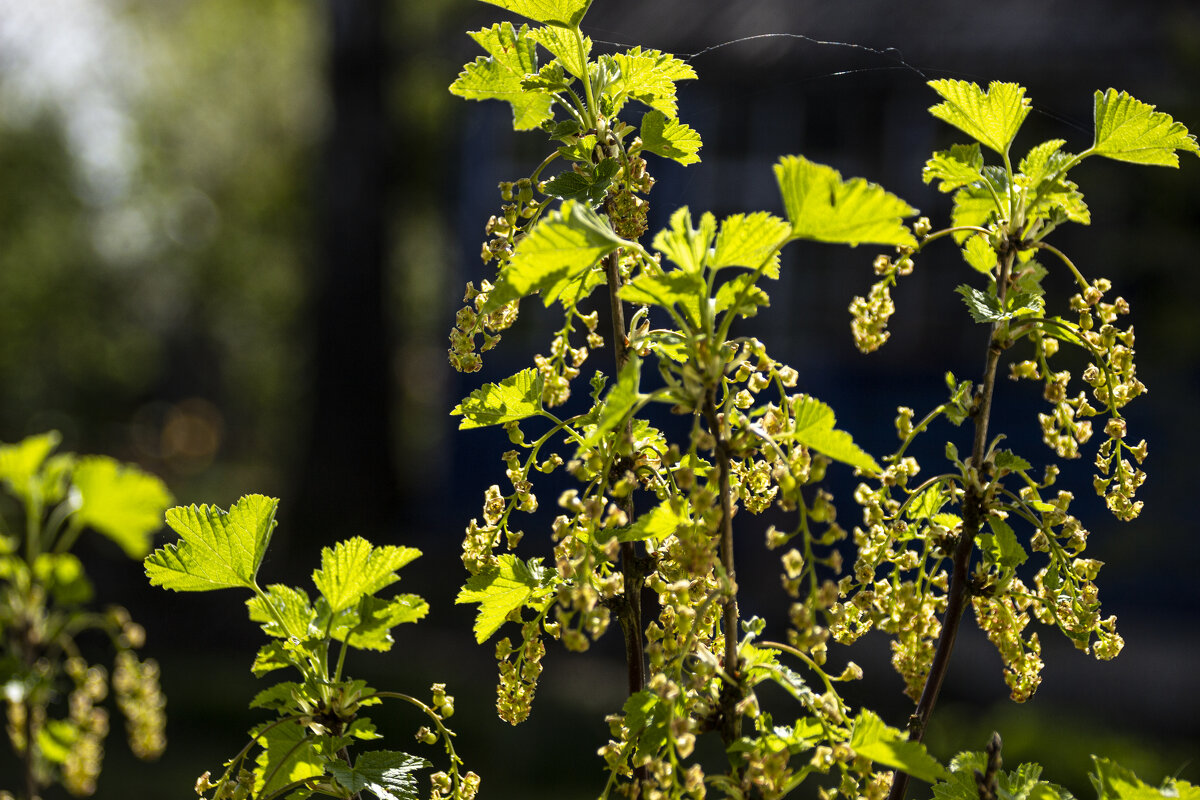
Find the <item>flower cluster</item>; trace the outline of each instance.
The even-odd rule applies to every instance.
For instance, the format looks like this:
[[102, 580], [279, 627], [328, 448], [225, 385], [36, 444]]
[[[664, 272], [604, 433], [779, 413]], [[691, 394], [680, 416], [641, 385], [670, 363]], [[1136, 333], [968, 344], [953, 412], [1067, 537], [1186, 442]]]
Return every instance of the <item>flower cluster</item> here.
[[140, 662], [130, 650], [123, 650], [118, 653], [112, 678], [112, 684], [118, 706], [126, 720], [128, 741], [132, 752], [142, 760], [156, 758], [161, 755], [166, 746], [165, 727], [165, 710], [166, 700], [159, 683], [159, 666], [153, 659]]
[[910, 249], [900, 248], [895, 261], [883, 255], [877, 256], [873, 265], [875, 273], [882, 278], [871, 287], [866, 298], [859, 296], [853, 298], [849, 307], [852, 318], [851, 326], [854, 343], [861, 353], [870, 353], [880, 348], [891, 337], [887, 327], [891, 317], [895, 311], [895, 306], [890, 294], [890, 288], [896, 285], [898, 277], [910, 275], [914, 267]]

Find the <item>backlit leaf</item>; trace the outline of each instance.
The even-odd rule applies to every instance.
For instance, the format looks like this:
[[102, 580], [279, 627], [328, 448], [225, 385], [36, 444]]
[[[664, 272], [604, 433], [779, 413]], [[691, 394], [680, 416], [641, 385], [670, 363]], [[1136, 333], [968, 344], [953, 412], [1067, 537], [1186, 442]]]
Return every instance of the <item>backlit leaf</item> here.
[[513, 300], [519, 299], [538, 291], [545, 291], [545, 305], [553, 302], [555, 289], [575, 279], [585, 270], [593, 266], [603, 257], [622, 245], [623, 241], [612, 229], [608, 222], [595, 213], [588, 205], [566, 200], [560, 208], [541, 220], [517, 245], [508, 263], [504, 266], [483, 310], [485, 314]]
[[524, 25], [517, 31], [509, 21], [468, 34], [490, 55], [479, 57], [473, 62], [466, 65], [449, 89], [451, 93], [469, 100], [500, 100], [509, 103], [513, 109], [513, 126], [515, 130], [530, 130], [551, 118], [552, 94], [544, 91], [531, 91], [523, 88], [522, 82], [526, 76], [538, 72], [535, 40], [528, 36], [528, 26]]
[[307, 738], [307, 728], [299, 722], [290, 721], [271, 726], [256, 738], [262, 749], [256, 758], [255, 781], [255, 797], [266, 797], [294, 782], [323, 775], [325, 759], [320, 756], [312, 740]]
[[638, 517], [634, 523], [621, 531], [618, 536], [620, 541], [640, 541], [649, 539], [658, 542], [675, 533], [679, 526], [687, 522], [686, 518], [679, 513], [675, 506], [680, 503], [668, 499]]
[[155, 476], [107, 457], [91, 456], [80, 459], [73, 473], [72, 482], [79, 494], [80, 504], [75, 513], [77, 522], [91, 527], [114, 541], [131, 557], [141, 559], [150, 551], [151, 537], [162, 525], [163, 513], [172, 499], [164, 483]]
[[567, 27], [577, 27], [591, 4], [592, 0], [481, 0], [538, 22]]
[[643, 50], [638, 46], [624, 53], [618, 53], [610, 57], [618, 73], [616, 79], [606, 87], [605, 91], [611, 99], [614, 113], [618, 112], [628, 99], [633, 99], [661, 112], [669, 119], [677, 119], [676, 81], [697, 78], [696, 73], [690, 65], [672, 55], [655, 50]]
[[1155, 111], [1155, 106], [1138, 101], [1126, 93], [1109, 88], [1105, 93], [1095, 92], [1095, 141], [1088, 154], [1097, 154], [1116, 160], [1141, 164], [1179, 167], [1177, 150], [1200, 154], [1196, 139], [1187, 130], [1185, 126], [1164, 113]]
[[391, 634], [392, 629], [399, 625], [418, 621], [428, 615], [429, 605], [423, 598], [413, 594], [402, 594], [387, 600], [368, 596], [361, 599], [356, 607], [340, 614], [330, 631], [331, 638], [338, 641], [344, 641], [351, 647], [382, 652], [389, 651], [395, 642]]
[[723, 220], [716, 237], [715, 250], [710, 259], [710, 267], [714, 269], [735, 266], [758, 269], [768, 262], [764, 273], [773, 278], [778, 277], [779, 263], [778, 250], [790, 235], [791, 227], [787, 221], [766, 212], [758, 212], [749, 214], [736, 214]]
[[976, 234], [967, 239], [962, 254], [965, 261], [974, 269], [984, 274], [991, 274], [997, 266], [997, 254], [992, 248], [987, 237], [983, 234]]
[[938, 191], [945, 193], [976, 182], [982, 179], [981, 172], [984, 162], [978, 142], [967, 145], [954, 145], [948, 150], [935, 152], [923, 169], [922, 176], [925, 183], [930, 183], [935, 180], [939, 180]]
[[973, 319], [979, 323], [988, 323], [1003, 320], [1006, 316], [997, 298], [985, 292], [964, 284], [957, 287], [956, 290], [963, 298]]
[[916, 778], [929, 782], [948, 777], [946, 769], [932, 757], [921, 743], [908, 741], [903, 732], [885, 725], [876, 714], [868, 710], [862, 710], [855, 720], [849, 746], [859, 755], [886, 766], [901, 770]]
[[710, 249], [717, 229], [716, 218], [707, 211], [701, 216], [698, 227], [693, 227], [690, 211], [685, 205], [671, 214], [669, 228], [659, 231], [654, 238], [653, 246], [686, 272], [695, 273], [701, 272], [708, 259]]
[[689, 324], [694, 326], [698, 325], [700, 298], [706, 293], [706, 284], [699, 274], [675, 270], [661, 275], [643, 273], [630, 282], [621, 287], [618, 294], [621, 299], [640, 305], [655, 305], [665, 307], [678, 307]]
[[1200, 787], [1185, 781], [1169, 778], [1159, 787], [1150, 786], [1137, 777], [1132, 771], [1109, 759], [1093, 756], [1094, 770], [1089, 776], [1098, 794], [1100, 800], [1200, 800]]
[[[586, 61], [581, 59], [577, 40], [574, 31], [551, 25], [534, 29], [529, 32], [529, 37], [544, 47], [562, 64], [565, 69], [577, 78], [584, 79]], [[586, 59], [590, 54], [592, 47], [592, 40], [586, 36], [582, 38], [584, 44], [582, 59]]]
[[730, 310], [743, 317], [750, 317], [755, 315], [759, 307], [769, 305], [769, 297], [765, 291], [756, 285], [754, 278], [754, 273], [742, 273], [721, 285], [716, 292], [714, 309], [718, 314]]
[[375, 547], [363, 537], [354, 537], [348, 540], [337, 543], [334, 548], [322, 548], [321, 555], [322, 567], [313, 574], [313, 582], [329, 604], [331, 611], [335, 614], [354, 605], [365, 595], [371, 595], [400, 579], [396, 571], [422, 554], [415, 548], [388, 545]]
[[699, 162], [698, 152], [702, 145], [700, 134], [689, 126], [674, 119], [668, 119], [660, 110], [652, 109], [643, 116], [640, 128], [643, 150], [667, 158], [674, 160], [683, 165], [687, 165]]
[[793, 440], [827, 456], [870, 473], [880, 473], [880, 467], [874, 459], [854, 443], [850, 434], [835, 428], [836, 418], [832, 409], [826, 404], [809, 395], [800, 395], [793, 403], [793, 430], [776, 435], [776, 439]]
[[14, 494], [25, 502], [29, 502], [38, 472], [50, 453], [57, 447], [61, 440], [61, 436], [56, 430], [28, 437], [15, 444], [0, 444], [0, 481], [4, 482]]
[[977, 84], [961, 80], [932, 80], [928, 83], [945, 101], [929, 109], [931, 114], [963, 131], [982, 144], [1002, 155], [1006, 154], [1013, 139], [1030, 110], [1029, 100], [1025, 96], [1025, 89], [1014, 83], [992, 82], [985, 93]]
[[592, 169], [585, 168], [586, 174], [573, 170], [565, 171], [545, 182], [544, 190], [547, 195], [556, 196], [566, 200], [575, 200], [584, 202], [591, 206], [598, 204], [604, 197], [609, 186], [620, 167], [617, 159], [605, 158]]
[[602, 404], [596, 425], [580, 446], [581, 451], [594, 446], [609, 432], [617, 428], [623, 421], [639, 400], [640, 359], [633, 355], [626, 363], [619, 374], [617, 381], [609, 391]]
[[462, 415], [460, 429], [476, 428], [516, 421], [535, 415], [540, 411], [543, 386], [543, 378], [535, 368], [528, 368], [497, 383], [488, 383], [473, 392], [451, 411], [451, 415]]
[[786, 156], [774, 168], [792, 230], [790, 238], [856, 245], [862, 243], [886, 244], [915, 247], [917, 243], [910, 229], [902, 223], [903, 218], [915, 214], [916, 210], [899, 198], [877, 185], [860, 178], [843, 181], [840, 173], [830, 167], [812, 162], [800, 156]]
[[173, 508], [166, 513], [167, 524], [180, 536], [179, 541], [158, 549], [145, 560], [146, 573], [152, 584], [179, 591], [201, 591], [238, 587], [252, 588], [255, 584], [255, 578], [276, 523], [274, 519], [278, 500], [259, 495], [249, 495], [243, 497], [226, 512], [208, 505]]
[[497, 557], [498, 562], [496, 568], [470, 577], [455, 599], [456, 604], [475, 602], [480, 604], [474, 628], [474, 632], [477, 643], [485, 642], [503, 623], [511, 612], [521, 607], [527, 600], [544, 593], [546, 584], [545, 569], [535, 561], [524, 563], [511, 554], [503, 554]]
[[353, 768], [341, 761], [329, 764], [329, 774], [353, 796], [366, 790], [381, 800], [419, 800], [420, 790], [414, 772], [418, 770], [430, 768], [428, 760], [400, 752], [382, 750], [363, 753], [357, 756]]
[[263, 596], [256, 595], [247, 601], [249, 616], [252, 621], [261, 623], [264, 632], [273, 637], [305, 639], [320, 633], [314, 626], [316, 614], [310, 603], [307, 594], [300, 589], [280, 584], [275, 584], [268, 587]]

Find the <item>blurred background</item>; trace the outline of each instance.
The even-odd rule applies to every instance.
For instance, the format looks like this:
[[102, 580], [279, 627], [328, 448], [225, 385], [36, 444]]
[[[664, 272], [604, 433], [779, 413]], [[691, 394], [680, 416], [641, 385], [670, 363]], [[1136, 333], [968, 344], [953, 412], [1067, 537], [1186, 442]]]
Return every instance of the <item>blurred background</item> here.
[[[56, 427], [69, 450], [113, 454], [163, 476], [179, 502], [227, 505], [249, 491], [281, 497], [280, 527], [262, 574], [267, 581], [306, 581], [322, 546], [355, 534], [421, 548], [426, 554], [404, 577], [405, 590], [425, 593], [434, 610], [393, 653], [349, 665], [369, 680], [417, 692], [443, 679], [458, 698], [459, 749], [491, 798], [589, 797], [602, 786], [603, 716], [620, 708], [624, 689], [617, 634], [583, 658], [551, 649], [532, 720], [515, 730], [493, 718], [493, 648], [473, 645], [470, 609], [452, 605], [461, 577], [457, 544], [488, 483], [503, 483], [503, 434], [456, 431], [447, 411], [480, 383], [512, 374], [547, 344], [549, 332], [528, 312], [476, 375], [458, 376], [445, 363], [446, 338], [466, 282], [484, 277], [478, 256], [485, 221], [500, 205], [496, 182], [529, 175], [547, 146], [540, 133], [513, 134], [508, 105], [459, 101], [445, 90], [477, 48], [464, 33], [506, 18], [498, 8], [465, 0], [0, 0], [0, 441]], [[1192, 0], [993, 3], [781, 0], [597, 0], [583, 26], [602, 51], [636, 43], [689, 57], [701, 80], [680, 87], [681, 117], [703, 135], [700, 165], [653, 164], [652, 232], [678, 204], [722, 214], [780, 207], [770, 167], [780, 154], [798, 153], [883, 184], [940, 223], [949, 206], [919, 179], [924, 159], [955, 136], [925, 112], [935, 100], [927, 78], [1019, 81], [1035, 104], [1016, 149], [1053, 137], [1078, 150], [1091, 143], [1092, 91], [1114, 85], [1200, 130], [1200, 9]], [[1129, 407], [1131, 435], [1151, 441], [1142, 517], [1119, 525], [1092, 496], [1087, 459], [1065, 469], [1098, 559], [1106, 612], [1118, 614], [1128, 650], [1113, 663], [1097, 663], [1045, 631], [1046, 683], [1029, 704], [1009, 704], [997, 656], [979, 634], [964, 635], [928, 742], [939, 756], [982, 747], [994, 728], [1004, 735], [1006, 763], [1040, 759], [1049, 777], [1088, 797], [1088, 752], [1118, 758], [1151, 782], [1171, 773], [1198, 782], [1200, 742], [1200, 551], [1193, 499], [1198, 459], [1200, 164], [1189, 157], [1178, 171], [1090, 161], [1077, 171], [1094, 223], [1055, 237], [1089, 277], [1107, 276], [1131, 303], [1146, 397]], [[796, 246], [754, 332], [800, 371], [802, 388], [830, 403], [859, 442], [876, 454], [892, 450], [895, 404], [926, 410], [942, 400], [944, 370], [975, 378], [986, 342], [951, 294], [965, 273], [953, 252], [924, 258], [897, 291], [893, 341], [872, 357], [852, 349], [846, 305], [870, 286], [873, 250]], [[239, 597], [165, 595], [146, 586], [140, 568], [96, 537], [82, 545], [101, 598], [128, 605], [150, 633], [146, 652], [162, 661], [172, 743], [159, 763], [135, 763], [114, 731], [97, 798], [188, 796], [196, 776], [237, 752], [258, 716], [244, 707], [256, 690], [248, 669], [258, 638]], [[786, 607], [775, 558], [749, 523], [739, 560], [750, 612], [778, 618]], [[1038, 388], [1004, 382], [994, 425], [1034, 462], [1045, 453], [1037, 432]], [[860, 694], [900, 726], [909, 712], [882, 639], [869, 638], [855, 658], [868, 672]], [[420, 721], [381, 713], [376, 720], [401, 750]], [[834, 476], [845, 525], [855, 522], [849, 475]]]

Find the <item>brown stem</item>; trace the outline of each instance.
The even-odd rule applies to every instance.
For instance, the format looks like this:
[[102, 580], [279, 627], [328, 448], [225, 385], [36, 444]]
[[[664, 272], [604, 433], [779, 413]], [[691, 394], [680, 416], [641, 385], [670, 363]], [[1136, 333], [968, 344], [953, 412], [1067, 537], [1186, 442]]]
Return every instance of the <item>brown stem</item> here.
[[[968, 572], [976, 538], [984, 521], [986, 510], [985, 490], [981, 485], [994, 387], [1000, 357], [1005, 347], [1006, 322], [1000, 321], [992, 324], [984, 371], [976, 406], [972, 412], [975, 424], [970, 470], [970, 481], [966, 488], [963, 506], [963, 528], [954, 551], [946, 608], [934, 657], [915, 711], [908, 722], [910, 741], [921, 741], [941, 689], [968, 597]], [[1009, 251], [1000, 260], [1000, 276], [998, 280], [998, 297], [1003, 307], [1015, 252]], [[907, 789], [908, 773], [897, 772], [887, 800], [903, 800]]]
[[723, 609], [723, 626], [725, 647], [724, 660], [725, 673], [733, 680], [722, 687], [720, 699], [720, 719], [722, 739], [728, 746], [741, 736], [741, 720], [735, 707], [742, 698], [739, 677], [738, 637], [739, 617], [733, 547], [732, 498], [729, 477], [730, 454], [716, 410], [715, 389], [710, 389], [705, 398], [703, 412], [715, 441], [714, 448], [715, 465], [718, 470], [721, 511], [720, 554], [723, 567], [731, 587], [731, 595], [725, 602]]

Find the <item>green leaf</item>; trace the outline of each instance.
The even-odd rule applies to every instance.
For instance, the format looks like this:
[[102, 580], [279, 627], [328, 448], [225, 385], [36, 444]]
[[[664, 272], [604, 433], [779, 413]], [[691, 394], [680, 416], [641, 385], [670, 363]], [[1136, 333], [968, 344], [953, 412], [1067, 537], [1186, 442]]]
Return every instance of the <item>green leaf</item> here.
[[273, 637], [305, 639], [320, 635], [320, 631], [315, 626], [316, 614], [306, 593], [301, 589], [279, 584], [275, 584], [268, 587], [263, 595], [256, 595], [247, 601], [249, 617], [252, 621], [259, 622], [264, 632]]
[[519, 299], [538, 291], [546, 292], [545, 305], [553, 302], [555, 289], [579, 277], [581, 273], [594, 265], [605, 256], [625, 243], [612, 229], [608, 222], [585, 205], [574, 201], [565, 201], [560, 208], [543, 219], [518, 244], [508, 263], [503, 269], [482, 311], [488, 313], [513, 300]]
[[992, 274], [997, 264], [997, 255], [990, 245], [988, 237], [981, 233], [972, 236], [966, 240], [966, 244], [962, 251], [963, 257], [967, 264], [977, 271], [984, 274]]
[[940, 511], [947, 501], [946, 491], [943, 485], [939, 482], [927, 488], [909, 502], [906, 515], [911, 520], [919, 520], [930, 519]]
[[524, 25], [517, 31], [509, 21], [469, 34], [489, 55], [466, 65], [449, 89], [451, 93], [469, 100], [499, 100], [511, 103], [513, 110], [513, 125], [515, 130], [527, 130], [535, 128], [551, 117], [552, 93], [545, 91], [530, 91], [521, 85], [527, 75], [537, 73], [536, 41], [528, 35], [529, 29]]
[[868, 710], [862, 710], [855, 720], [851, 736], [850, 746], [859, 755], [881, 764], [901, 770], [918, 779], [930, 782], [948, 777], [946, 769], [932, 757], [921, 743], [907, 741], [905, 734], [895, 728], [887, 727], [876, 714]]
[[1132, 771], [1109, 759], [1093, 756], [1094, 770], [1089, 776], [1098, 794], [1100, 800], [1200, 800], [1200, 787], [1185, 781], [1169, 778], [1159, 787], [1150, 786], [1137, 777]]
[[664, 274], [642, 273], [621, 288], [617, 295], [622, 299], [638, 305], [655, 305], [667, 308], [674, 306], [679, 308], [689, 325], [699, 326], [699, 303], [706, 293], [706, 286], [702, 277], [696, 273], [675, 270]]
[[381, 800], [419, 800], [420, 790], [413, 772], [432, 767], [427, 760], [401, 752], [380, 750], [363, 753], [356, 758], [353, 768], [341, 761], [329, 765], [329, 774], [353, 796], [365, 790], [370, 792]]
[[686, 272], [693, 273], [700, 273], [706, 264], [717, 227], [715, 217], [706, 211], [701, 217], [698, 229], [693, 227], [689, 208], [685, 206], [678, 209], [671, 215], [669, 228], [658, 231], [653, 241], [653, 246]]
[[569, 28], [577, 28], [593, 0], [481, 0], [483, 2], [491, 4], [538, 22]]
[[77, 726], [68, 720], [49, 719], [37, 730], [37, 744], [39, 755], [48, 761], [55, 764], [63, 764], [70, 756], [79, 740], [81, 732]]
[[[1040, 780], [1041, 765], [1026, 763], [1011, 771], [1000, 770], [997, 776], [997, 796], [1003, 800], [1074, 800], [1071, 794], [1059, 786]], [[950, 773], [932, 787], [934, 800], [978, 800], [979, 794], [976, 775], [985, 773], [987, 758], [984, 753], [959, 753], [950, 763]]]
[[1007, 318], [997, 298], [987, 293], [965, 284], [957, 287], [956, 290], [963, 298], [973, 319], [979, 323], [991, 323]]
[[597, 423], [579, 447], [581, 452], [595, 446], [608, 432], [618, 428], [640, 399], [639, 387], [641, 368], [641, 359], [632, 355], [620, 371], [616, 382], [609, 391], [601, 406]]
[[742, 273], [721, 285], [715, 295], [715, 312], [720, 313], [730, 310], [743, 317], [750, 317], [756, 315], [758, 307], [769, 305], [769, 297], [765, 291], [756, 285], [755, 273]]
[[619, 162], [612, 158], [605, 158], [593, 168], [586, 168], [586, 175], [574, 170], [565, 171], [547, 181], [543, 187], [546, 194], [559, 197], [565, 200], [577, 200], [593, 206], [601, 202], [620, 167]]
[[1053, 139], [1042, 143], [1032, 148], [1019, 165], [1020, 174], [1016, 176], [1016, 185], [1030, 194], [1029, 214], [1048, 219], [1056, 210], [1072, 221], [1084, 224], [1090, 224], [1090, 212], [1077, 185], [1066, 178], [1063, 169], [1072, 161], [1072, 155], [1061, 151], [1064, 140]]
[[[966, 226], [985, 227], [1003, 214], [997, 204], [997, 197], [1002, 198], [1006, 197], [1008, 190], [1008, 179], [1004, 169], [999, 167], [985, 166], [981, 171], [984, 180], [964, 187], [954, 193], [951, 220], [953, 226]], [[972, 234], [968, 231], [955, 233], [955, 238], [960, 244]]]
[[586, 79], [586, 60], [592, 50], [592, 42], [589, 37], [583, 36], [583, 53], [581, 58], [575, 32], [559, 26], [549, 25], [548, 26], [534, 29], [529, 32], [529, 37], [544, 47], [561, 63], [563, 67], [575, 77], [581, 80]]
[[28, 437], [15, 444], [0, 444], [0, 480], [8, 486], [11, 492], [28, 505], [39, 482], [36, 479], [43, 463], [61, 441], [61, 436], [56, 430]]
[[717, 234], [714, 252], [710, 258], [710, 267], [714, 269], [735, 266], [757, 269], [766, 265], [763, 273], [775, 279], [779, 273], [779, 249], [790, 237], [791, 227], [787, 221], [766, 212], [757, 212], [749, 214], [737, 214], [724, 219]]
[[166, 513], [167, 524], [181, 537], [178, 542], [158, 549], [144, 561], [151, 584], [178, 591], [202, 591], [237, 587], [254, 588], [257, 572], [275, 526], [275, 514], [279, 500], [259, 495], [246, 495], [226, 511], [205, 505], [173, 508]]
[[[78, 605], [91, 601], [93, 594], [93, 587], [87, 576], [82, 563], [76, 556], [68, 552], [62, 553], [42, 553], [37, 555], [32, 565], [32, 571], [39, 584], [51, 592], [56, 602], [65, 605]], [[0, 579], [6, 577], [0, 569]]]
[[425, 600], [415, 594], [403, 594], [387, 600], [364, 595], [356, 607], [339, 614], [330, 631], [330, 635], [334, 640], [346, 642], [350, 647], [383, 652], [389, 651], [395, 642], [390, 631], [398, 625], [417, 621], [427, 615], [429, 607]]
[[991, 82], [987, 92], [983, 92], [977, 84], [960, 80], [935, 80], [928, 83], [946, 101], [930, 108], [931, 114], [963, 131], [982, 144], [1005, 156], [1013, 139], [1030, 110], [1029, 100], [1025, 96], [1025, 89], [1014, 83]]
[[325, 761], [318, 752], [312, 740], [307, 737], [307, 728], [294, 720], [271, 726], [255, 739], [262, 748], [256, 759], [255, 780], [255, 797], [266, 797], [291, 783], [323, 775]]
[[249, 709], [262, 708], [283, 712], [296, 707], [296, 696], [302, 686], [295, 682], [281, 682], [257, 693], [248, 705]]
[[1110, 88], [1105, 93], [1095, 92], [1095, 137], [1093, 147], [1086, 153], [1100, 155], [1116, 160], [1140, 164], [1179, 167], [1177, 150], [1200, 154], [1200, 149], [1194, 136], [1189, 133], [1184, 125], [1175, 121], [1167, 114], [1155, 111], [1155, 106], [1138, 101], [1126, 93]]
[[836, 420], [833, 410], [826, 404], [809, 395], [799, 395], [793, 402], [793, 430], [775, 437], [793, 440], [838, 461], [851, 465], [869, 473], [876, 474], [882, 470], [871, 456], [854, 444], [850, 434], [834, 427]]
[[459, 429], [475, 428], [508, 423], [527, 418], [540, 412], [544, 380], [536, 368], [528, 368], [497, 383], [486, 384], [473, 392], [449, 413], [463, 416]]
[[790, 239], [803, 239], [853, 245], [868, 243], [915, 247], [917, 243], [912, 233], [901, 220], [917, 212], [901, 199], [877, 185], [860, 178], [843, 181], [840, 173], [830, 167], [812, 162], [800, 156], [786, 156], [774, 168], [788, 218], [792, 227]]
[[510, 554], [504, 554], [497, 557], [498, 563], [495, 569], [471, 576], [455, 599], [456, 604], [478, 602], [480, 606], [474, 629], [477, 644], [486, 641], [503, 623], [510, 613], [521, 607], [529, 600], [544, 593], [547, 584], [546, 571], [537, 561], [523, 562]]
[[689, 521], [675, 508], [682, 503], [677, 499], [667, 499], [647, 512], [640, 515], [633, 524], [621, 530], [617, 537], [621, 541], [641, 541], [649, 539], [658, 542], [671, 535], [675, 534], [678, 528]]
[[685, 166], [701, 161], [698, 152], [702, 145], [701, 136], [689, 126], [674, 119], [668, 119], [660, 110], [652, 109], [643, 116], [640, 129], [643, 150], [676, 161]]
[[251, 670], [253, 675], [260, 677], [273, 671], [293, 665], [292, 661], [288, 658], [288, 654], [279, 641], [270, 641], [257, 651]]
[[321, 552], [322, 567], [313, 574], [313, 582], [329, 604], [332, 613], [336, 614], [356, 604], [365, 595], [371, 595], [400, 579], [396, 571], [421, 555], [419, 549], [391, 545], [375, 547], [363, 537], [354, 537], [348, 540], [337, 543], [333, 549], [323, 548]]
[[676, 81], [697, 78], [696, 73], [690, 65], [672, 55], [655, 50], [643, 50], [638, 46], [624, 53], [618, 53], [608, 58], [608, 63], [616, 68], [616, 78], [604, 88], [605, 93], [612, 101], [614, 115], [618, 112], [629, 99], [636, 100], [664, 114], [667, 119], [677, 119]]
[[923, 181], [927, 184], [939, 179], [938, 191], [946, 193], [982, 180], [981, 172], [984, 162], [978, 142], [967, 145], [954, 145], [948, 150], [935, 152], [922, 171]]
[[150, 550], [152, 536], [162, 525], [163, 513], [173, 499], [164, 483], [155, 476], [107, 457], [91, 456], [80, 459], [72, 476], [72, 483], [79, 494], [80, 504], [75, 513], [77, 522], [91, 527], [114, 541], [132, 558], [144, 558]]
[[988, 523], [992, 533], [980, 536], [981, 548], [991, 559], [995, 563], [1005, 568], [1014, 569], [1027, 561], [1028, 555], [1018, 540], [1011, 526], [1002, 520], [989, 516]]

